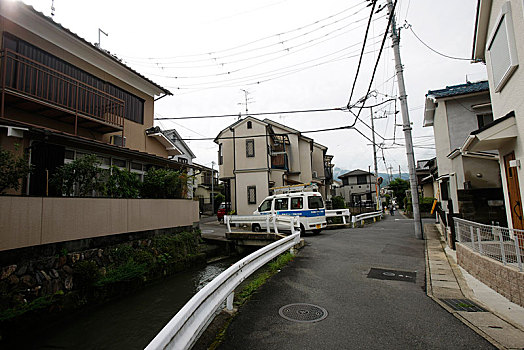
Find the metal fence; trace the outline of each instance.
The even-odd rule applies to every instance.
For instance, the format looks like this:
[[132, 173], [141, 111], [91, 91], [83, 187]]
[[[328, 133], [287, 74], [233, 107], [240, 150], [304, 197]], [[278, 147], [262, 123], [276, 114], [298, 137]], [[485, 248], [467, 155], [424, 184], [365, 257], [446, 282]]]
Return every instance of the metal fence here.
[[356, 227], [357, 222], [360, 222], [362, 226], [363, 225], [366, 219], [371, 219], [376, 220], [377, 216], [378, 217], [382, 218], [382, 213], [381, 211], [377, 211], [375, 212], [368, 213], [352, 216], [351, 218], [353, 227]]
[[482, 255], [501, 262], [505, 265], [509, 265], [517, 267], [520, 271], [524, 271], [522, 262], [524, 253], [524, 230], [520, 230], [482, 224], [458, 218], [454, 218], [457, 238], [457, 241]]

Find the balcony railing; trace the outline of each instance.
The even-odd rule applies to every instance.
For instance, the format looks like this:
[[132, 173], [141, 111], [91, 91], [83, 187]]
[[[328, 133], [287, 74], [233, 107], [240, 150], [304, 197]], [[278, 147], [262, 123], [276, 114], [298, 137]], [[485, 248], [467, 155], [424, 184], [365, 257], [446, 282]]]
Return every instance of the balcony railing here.
[[46, 105], [51, 108], [60, 110], [74, 116], [75, 132], [76, 134], [79, 122], [86, 119], [109, 127], [108, 131], [123, 130], [125, 106], [124, 101], [103, 91], [29, 58], [7, 49], [0, 52], [1, 82], [2, 98], [0, 115], [4, 118], [4, 110], [6, 103], [6, 94], [23, 98], [30, 101]]

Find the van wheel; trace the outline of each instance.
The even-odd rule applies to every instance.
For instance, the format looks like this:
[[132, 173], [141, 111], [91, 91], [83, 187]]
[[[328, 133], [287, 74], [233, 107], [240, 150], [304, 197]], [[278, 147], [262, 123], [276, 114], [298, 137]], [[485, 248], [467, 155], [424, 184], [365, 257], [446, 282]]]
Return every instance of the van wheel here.
[[305, 234], [305, 228], [301, 223], [300, 225], [300, 232], [301, 236]]
[[261, 228], [259, 224], [252, 224], [252, 232], [261, 232]]
[[316, 235], [320, 234], [321, 230], [322, 229], [314, 229], [316, 230], [312, 230], [312, 232], [315, 236]]

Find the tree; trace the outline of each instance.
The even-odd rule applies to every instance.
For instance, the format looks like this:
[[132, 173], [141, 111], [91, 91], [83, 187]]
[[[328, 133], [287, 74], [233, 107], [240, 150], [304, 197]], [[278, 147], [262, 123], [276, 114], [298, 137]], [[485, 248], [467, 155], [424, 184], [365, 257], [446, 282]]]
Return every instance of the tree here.
[[9, 189], [13, 189], [16, 191], [18, 191], [20, 187], [20, 180], [26, 176], [31, 172], [31, 167], [29, 164], [27, 159], [23, 157], [18, 157], [8, 150], [0, 149], [0, 194], [3, 194], [5, 190]]
[[66, 196], [77, 195], [83, 197], [92, 195], [94, 191], [103, 191], [104, 185], [101, 175], [101, 170], [99, 167], [101, 164], [96, 155], [91, 154], [75, 160], [58, 168], [51, 180], [51, 184], [57, 188], [59, 193], [61, 193]]
[[332, 197], [332, 205], [333, 209], [345, 209], [346, 207], [344, 198], [341, 196], [336, 196]]
[[392, 180], [388, 186], [393, 192], [394, 197], [397, 199], [397, 203], [398, 203], [400, 207], [403, 207], [404, 199], [406, 196], [406, 190], [410, 190], [410, 185], [409, 181], [401, 179], [402, 178], [394, 178], [396, 179]]
[[146, 173], [141, 189], [141, 198], [185, 198], [187, 189], [187, 174], [181, 171], [175, 171], [167, 169], [160, 169], [152, 168]]

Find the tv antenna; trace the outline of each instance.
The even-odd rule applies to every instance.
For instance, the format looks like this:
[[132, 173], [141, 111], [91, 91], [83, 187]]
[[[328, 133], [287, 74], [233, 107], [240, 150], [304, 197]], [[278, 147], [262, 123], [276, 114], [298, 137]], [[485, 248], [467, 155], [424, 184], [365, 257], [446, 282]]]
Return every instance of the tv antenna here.
[[100, 34], [102, 33], [103, 34], [107, 37], [108, 37], [108, 33], [104, 32], [101, 28], [98, 28], [98, 43], [94, 45], [96, 45], [100, 50], [101, 48], [101, 38]]

